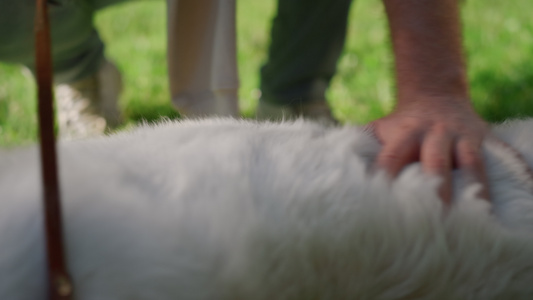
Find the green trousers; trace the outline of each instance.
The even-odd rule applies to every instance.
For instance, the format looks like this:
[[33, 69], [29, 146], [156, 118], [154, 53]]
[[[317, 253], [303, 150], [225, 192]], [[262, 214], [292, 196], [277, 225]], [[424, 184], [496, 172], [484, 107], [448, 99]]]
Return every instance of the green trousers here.
[[261, 86], [262, 96], [261, 100], [275, 104], [289, 105], [312, 101], [324, 101], [326, 91], [335, 72], [338, 59], [344, 46], [348, 15], [352, 0], [278, 0], [278, 10], [272, 26], [270, 47], [267, 61], [261, 70]]
[[[97, 10], [109, 5], [126, 0], [57, 0], [52, 4], [48, 4], [51, 27], [52, 43], [52, 56], [55, 82], [70, 82], [81, 79], [94, 73], [99, 66], [103, 58], [104, 46], [93, 23], [94, 14]], [[22, 64], [33, 70], [34, 66], [34, 38], [33, 31], [35, 15], [35, 0], [0, 0], [0, 62]]]

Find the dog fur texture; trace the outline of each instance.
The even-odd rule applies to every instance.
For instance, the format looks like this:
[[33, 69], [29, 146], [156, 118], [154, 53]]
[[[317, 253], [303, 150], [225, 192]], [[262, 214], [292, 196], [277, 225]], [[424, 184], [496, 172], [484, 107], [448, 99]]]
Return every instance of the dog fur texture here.
[[[357, 127], [327, 128], [303, 121], [275, 124], [228, 120], [169, 122], [107, 137], [84, 141], [63, 142], [58, 146], [67, 260], [75, 284], [76, 300], [182, 300], [241, 299], [251, 300], [316, 299], [481, 299], [533, 299], [533, 186], [525, 166], [504, 148], [488, 141], [484, 147], [492, 199], [491, 204], [476, 197], [479, 185], [466, 183], [459, 170], [454, 173], [455, 194], [452, 207], [446, 209], [436, 194], [438, 179], [424, 174], [418, 164], [409, 165], [393, 182], [382, 172], [369, 172], [372, 160], [381, 147], [371, 135]], [[0, 152], [0, 300], [45, 300], [46, 278], [40, 179], [37, 148]], [[514, 121], [495, 128], [494, 133], [518, 150], [529, 165], [533, 165], [533, 121]]]

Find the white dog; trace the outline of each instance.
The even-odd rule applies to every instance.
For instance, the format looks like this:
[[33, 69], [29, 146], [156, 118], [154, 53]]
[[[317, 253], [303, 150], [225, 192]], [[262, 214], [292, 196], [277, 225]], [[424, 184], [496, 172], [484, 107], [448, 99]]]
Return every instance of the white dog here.
[[[454, 173], [456, 192], [452, 209], [446, 212], [436, 193], [438, 179], [425, 176], [417, 163], [408, 167], [392, 183], [383, 173], [369, 174], [368, 167], [380, 145], [362, 129], [351, 127], [330, 129], [302, 121], [282, 124], [266, 124], [227, 120], [210, 120], [161, 124], [94, 140], [61, 143], [59, 149], [66, 250], [78, 300], [112, 300], [311, 299], [506, 299], [533, 299], [533, 186], [525, 166], [504, 148], [489, 144], [485, 146], [492, 199], [491, 203], [475, 198], [478, 186], [464, 184], [460, 172]], [[45, 300], [46, 280], [40, 178], [36, 148], [0, 153], [0, 300]], [[533, 121], [520, 121], [501, 126], [494, 132], [523, 154], [528, 164], [533, 166]]]

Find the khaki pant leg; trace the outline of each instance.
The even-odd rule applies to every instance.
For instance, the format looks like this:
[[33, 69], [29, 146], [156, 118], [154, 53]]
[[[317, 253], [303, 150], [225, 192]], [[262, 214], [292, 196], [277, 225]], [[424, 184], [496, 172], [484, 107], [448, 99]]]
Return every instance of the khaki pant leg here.
[[239, 86], [237, 69], [236, 52], [235, 12], [236, 6], [235, 0], [167, 0], [168, 12], [168, 58], [169, 75], [172, 103], [181, 114], [187, 117], [210, 116], [238, 116], [238, 99], [237, 95]]

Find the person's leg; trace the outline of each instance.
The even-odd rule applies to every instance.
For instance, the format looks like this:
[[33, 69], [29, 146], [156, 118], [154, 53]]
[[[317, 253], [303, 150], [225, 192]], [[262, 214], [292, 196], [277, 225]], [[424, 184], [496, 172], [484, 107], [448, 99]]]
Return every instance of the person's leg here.
[[[57, 0], [48, 5], [51, 25], [52, 53], [54, 80], [58, 85], [56, 95], [59, 111], [59, 122], [62, 136], [73, 137], [82, 137], [101, 133], [108, 126], [113, 126], [118, 124], [120, 120], [120, 114], [117, 103], [121, 89], [121, 78], [117, 68], [104, 58], [104, 46], [93, 24], [93, 17], [96, 9], [121, 0]], [[33, 25], [35, 13], [35, 1], [14, 1], [0, 0], [0, 60], [24, 65], [34, 70], [34, 60]]]
[[[81, 1], [56, 0], [57, 4], [48, 4], [51, 27], [52, 55], [54, 74], [54, 80], [59, 83], [75, 81], [94, 73], [103, 59], [104, 46], [93, 24], [94, 7], [89, 1]], [[34, 42], [33, 27], [35, 16], [35, 1], [16, 1], [0, 0], [1, 9], [0, 16], [0, 42], [0, 60], [27, 65], [32, 71], [34, 68]]]
[[108, 128], [114, 128], [122, 122], [118, 102], [122, 89], [122, 79], [118, 68], [104, 57], [104, 44], [101, 40], [94, 26], [93, 19], [97, 9], [123, 1], [111, 0], [80, 0], [76, 1], [69, 1], [57, 7], [51, 7], [50, 13], [52, 29], [53, 52], [55, 80], [58, 84], [56, 95], [59, 111], [58, 118], [62, 137], [77, 138], [101, 134]]
[[346, 33], [346, 27], [351, 0], [279, 0], [277, 15], [273, 21], [268, 60], [261, 70], [261, 90], [262, 94], [257, 113], [259, 118], [276, 118], [276, 110], [284, 117], [291, 117], [291, 114], [301, 114], [314, 118], [322, 114], [330, 114], [329, 109], [326, 103], [325, 93], [336, 70], [336, 65], [344, 44]]
[[216, 115], [223, 116], [238, 116], [238, 99], [237, 94], [239, 84], [238, 80], [236, 56], [235, 11], [235, 0], [168, 0], [168, 49], [167, 53], [168, 59], [169, 77], [172, 101], [177, 110], [184, 116], [191, 117]]

